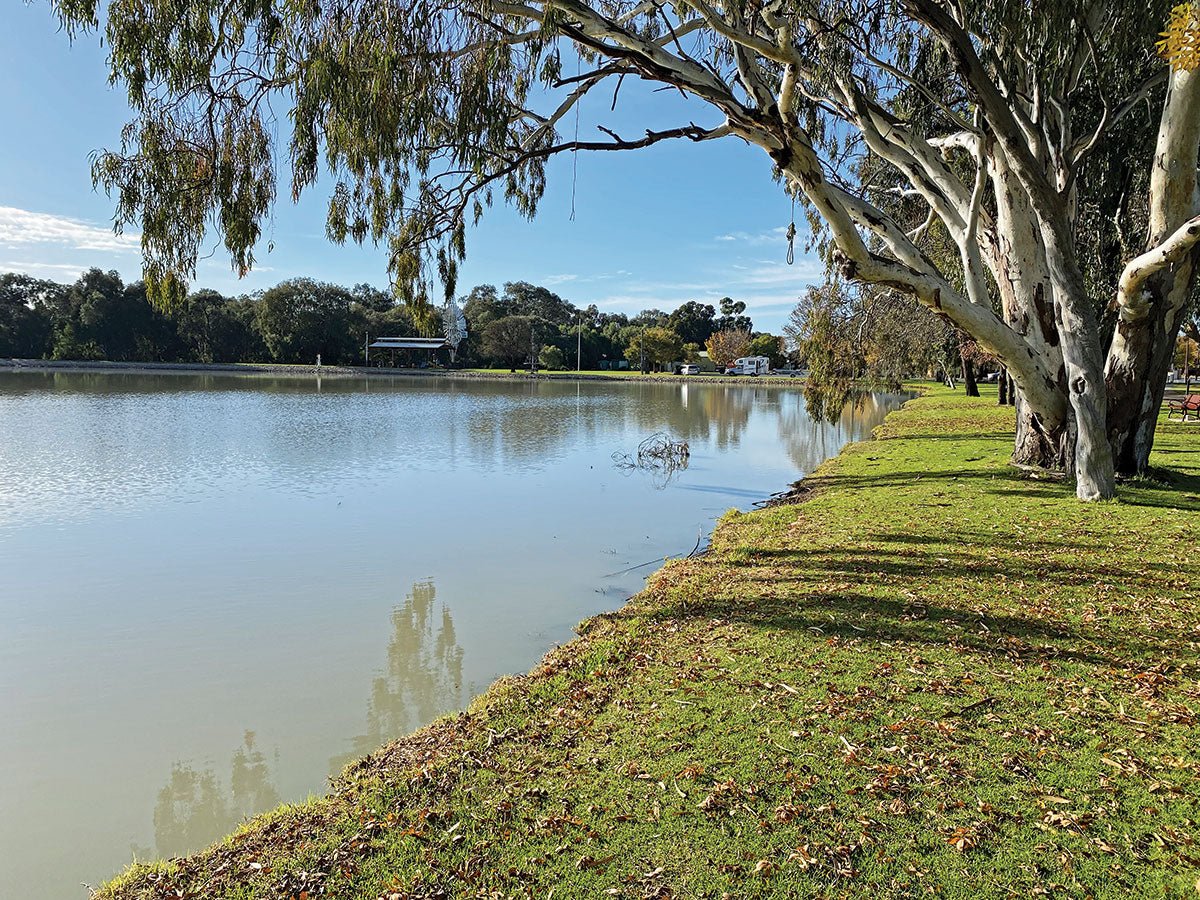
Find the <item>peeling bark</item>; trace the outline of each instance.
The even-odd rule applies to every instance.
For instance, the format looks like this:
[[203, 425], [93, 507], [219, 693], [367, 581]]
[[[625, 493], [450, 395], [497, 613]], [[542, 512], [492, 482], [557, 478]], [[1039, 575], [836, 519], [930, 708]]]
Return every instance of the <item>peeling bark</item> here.
[[1173, 71], [1161, 119], [1151, 176], [1149, 249], [1126, 266], [1118, 291], [1119, 318], [1106, 363], [1106, 382], [1110, 400], [1108, 435], [1117, 470], [1130, 474], [1143, 472], [1147, 468], [1168, 371], [1187, 302], [1196, 279], [1200, 233], [1197, 168], [1200, 151], [1200, 72]]
[[1009, 401], [1016, 406], [1016, 435], [1012, 462], [1019, 466], [1069, 472], [1072, 466], [1073, 434], [1067, 422], [1055, 428], [1047, 428], [1030, 406], [1021, 399], [1019, 395], [1013, 396], [1010, 392]]

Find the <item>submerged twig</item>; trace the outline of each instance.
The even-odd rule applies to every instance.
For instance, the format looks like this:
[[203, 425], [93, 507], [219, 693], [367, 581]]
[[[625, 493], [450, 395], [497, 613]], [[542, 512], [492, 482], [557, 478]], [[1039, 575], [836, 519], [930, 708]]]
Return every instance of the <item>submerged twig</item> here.
[[[669, 556], [660, 559], [656, 559], [612, 573], [600, 576], [604, 578], [614, 577], [620, 575], [656, 564], [663, 563], [669, 560]], [[703, 536], [703, 529], [699, 529], [696, 543], [692, 550], [683, 558], [688, 559], [694, 557], [699, 549]]]

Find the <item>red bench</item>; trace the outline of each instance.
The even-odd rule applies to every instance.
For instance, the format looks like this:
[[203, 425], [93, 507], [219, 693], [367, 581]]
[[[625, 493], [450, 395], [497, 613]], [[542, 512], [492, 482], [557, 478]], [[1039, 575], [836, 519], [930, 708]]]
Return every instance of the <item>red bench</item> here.
[[1200, 420], [1200, 394], [1192, 394], [1182, 399], [1168, 400], [1168, 421], [1174, 415], [1178, 414], [1181, 421], [1187, 421], [1190, 414], [1194, 419]]

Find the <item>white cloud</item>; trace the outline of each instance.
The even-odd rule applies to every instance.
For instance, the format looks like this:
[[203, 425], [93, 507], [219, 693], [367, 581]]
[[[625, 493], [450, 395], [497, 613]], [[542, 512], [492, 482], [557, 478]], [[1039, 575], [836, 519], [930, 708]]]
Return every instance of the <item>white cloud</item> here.
[[649, 308], [672, 309], [689, 299], [716, 305], [721, 298], [728, 296], [746, 303], [747, 309], [760, 327], [780, 327], [781, 321], [795, 305], [807, 286], [824, 280], [825, 268], [818, 258], [805, 256], [797, 259], [794, 265], [788, 266], [781, 260], [748, 259], [743, 263], [707, 266], [702, 271], [694, 272], [688, 281], [642, 280], [626, 277], [612, 287], [611, 293], [593, 300], [600, 308], [630, 314]]
[[754, 246], [760, 246], [776, 244], [781, 245], [786, 244], [787, 225], [758, 232], [735, 231], [716, 236], [715, 241], [730, 243], [736, 243]]
[[[224, 273], [232, 273], [232, 268], [228, 257], [214, 259], [210, 258], [201, 260], [198, 264], [198, 269], [205, 269], [218, 270]], [[275, 267], [261, 265], [256, 261], [252, 270], [252, 274], [267, 273], [276, 272]]]
[[0, 205], [0, 245], [11, 249], [54, 246], [79, 251], [125, 252], [132, 253], [140, 252], [140, 236], [127, 234], [117, 235], [110, 228], [82, 220], [46, 213], [35, 212]]
[[579, 276], [575, 274], [560, 274], [558, 275], [550, 275], [541, 277], [541, 284], [548, 287], [570, 282], [577, 280]]
[[737, 274], [732, 281], [739, 284], [759, 286], [794, 284], [805, 285], [822, 279], [825, 269], [818, 259], [805, 257], [797, 260], [796, 264], [790, 266], [783, 263], [763, 263], [751, 268], [747, 268]]
[[0, 272], [12, 272], [30, 275], [41, 275], [52, 278], [60, 278], [67, 275], [72, 281], [89, 268], [87, 264], [56, 264], [26, 261], [0, 261]]

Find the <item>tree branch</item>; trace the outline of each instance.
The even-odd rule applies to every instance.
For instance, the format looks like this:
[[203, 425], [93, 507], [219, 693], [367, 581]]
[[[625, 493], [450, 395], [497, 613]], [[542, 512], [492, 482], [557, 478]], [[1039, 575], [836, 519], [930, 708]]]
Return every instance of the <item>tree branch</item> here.
[[1141, 289], [1147, 279], [1159, 272], [1179, 264], [1200, 241], [1200, 214], [1185, 222], [1161, 244], [1133, 259], [1125, 267], [1120, 278], [1117, 302], [1120, 308], [1120, 314], [1123, 321], [1137, 321], [1149, 313], [1148, 297]]

